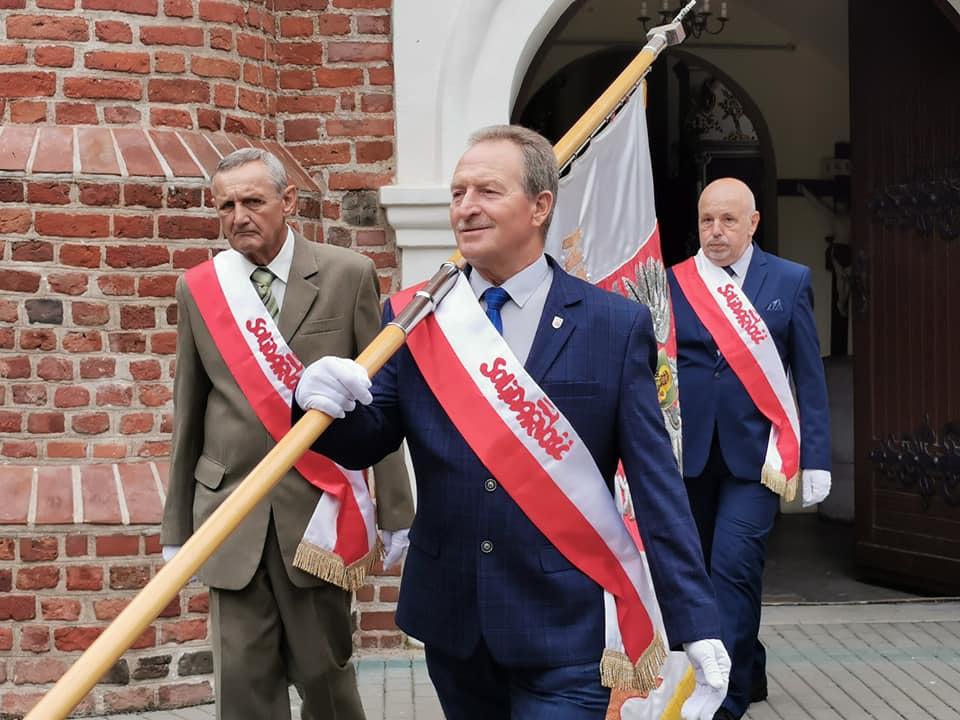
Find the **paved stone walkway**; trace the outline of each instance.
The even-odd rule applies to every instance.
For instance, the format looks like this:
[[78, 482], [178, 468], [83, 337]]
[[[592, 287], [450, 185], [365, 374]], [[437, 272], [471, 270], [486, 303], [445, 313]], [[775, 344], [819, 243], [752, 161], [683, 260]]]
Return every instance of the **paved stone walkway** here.
[[[960, 720], [960, 601], [830, 605], [764, 605], [761, 636], [768, 649], [769, 700], [751, 706], [744, 720]], [[368, 720], [444, 720], [421, 656], [389, 658], [367, 656], [358, 659], [358, 682]], [[179, 710], [108, 716], [93, 720], [209, 720], [216, 717], [212, 704]]]

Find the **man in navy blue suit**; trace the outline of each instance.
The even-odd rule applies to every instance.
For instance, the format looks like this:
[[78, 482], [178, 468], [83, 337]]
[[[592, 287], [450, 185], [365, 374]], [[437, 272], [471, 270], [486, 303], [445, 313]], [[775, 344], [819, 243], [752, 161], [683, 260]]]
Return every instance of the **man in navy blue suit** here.
[[[741, 718], [750, 702], [766, 698], [765, 652], [758, 638], [761, 607], [761, 581], [767, 542], [782, 496], [792, 499], [798, 481], [802, 482], [804, 507], [823, 501], [830, 489], [829, 418], [825, 379], [814, 320], [810, 269], [764, 252], [751, 241], [760, 219], [751, 190], [739, 180], [726, 178], [710, 183], [698, 202], [700, 253], [668, 271], [677, 334], [678, 374], [683, 425], [683, 474], [707, 564], [721, 611], [724, 642], [732, 657], [730, 686], [716, 719]], [[786, 373], [791, 374], [796, 396], [795, 402]]]
[[[569, 276], [543, 250], [557, 189], [557, 167], [551, 144], [534, 132], [514, 126], [494, 126], [475, 134], [452, 179], [450, 216], [459, 249], [470, 266], [430, 321], [418, 326], [370, 385], [365, 370], [350, 359], [330, 358], [307, 367], [296, 391], [297, 404], [339, 418], [313, 447], [347, 467], [366, 467], [407, 440], [416, 475], [418, 504], [401, 586], [396, 623], [425, 644], [428, 669], [448, 720], [599, 720], [604, 718], [611, 691], [602, 685], [600, 669], [610, 628], [602, 587], [580, 568], [594, 559], [568, 540], [583, 515], [612, 506], [612, 484], [618, 461], [623, 461], [670, 645], [685, 649], [696, 671], [698, 687], [683, 709], [687, 720], [709, 720], [725, 694], [729, 662], [719, 637], [720, 623], [682, 482], [662, 420], [653, 375], [657, 349], [648, 308]], [[495, 400], [476, 399], [488, 377], [513, 404], [526, 431], [503, 431]], [[502, 344], [497, 361], [470, 378], [462, 353], [445, 354], [448, 345], [468, 353]], [[530, 461], [540, 447], [556, 458], [557, 486], [531, 482], [542, 466]], [[564, 477], [560, 461], [576, 457], [593, 467], [600, 493], [589, 494], [587, 476]], [[513, 385], [496, 364], [516, 361], [520, 369]], [[461, 313], [446, 327], [443, 312], [465, 298]], [[391, 321], [404, 293], [387, 302], [383, 321]], [[420, 355], [425, 337], [437, 330], [445, 337]], [[543, 390], [546, 399], [523, 403], [524, 392]], [[637, 628], [619, 623], [624, 639]], [[513, 452], [521, 440], [530, 451]], [[566, 497], [553, 491], [565, 482]]]

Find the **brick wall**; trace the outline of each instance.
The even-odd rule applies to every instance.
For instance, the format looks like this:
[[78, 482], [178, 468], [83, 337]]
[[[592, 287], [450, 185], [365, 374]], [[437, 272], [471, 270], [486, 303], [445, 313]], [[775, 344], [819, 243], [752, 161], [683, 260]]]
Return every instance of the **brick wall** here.
[[[223, 246], [207, 192], [210, 171], [220, 156], [241, 145], [265, 145], [283, 156], [302, 197], [295, 224], [309, 238], [356, 249], [376, 261], [384, 294], [397, 290], [397, 255], [375, 191], [393, 177], [395, 152], [390, 0], [273, 0], [269, 3], [210, 0], [0, 0], [0, 652], [0, 714], [22, 712], [136, 589], [117, 586], [123, 568], [134, 568], [121, 583], [145, 581], [156, 568], [156, 517], [110, 516], [100, 501], [83, 503], [88, 478], [110, 476], [124, 498], [125, 479], [147, 464], [164, 475], [171, 428], [176, 316], [173, 289], [177, 276]], [[203, 590], [192, 586], [154, 627], [149, 644], [129, 652], [82, 707], [91, 711], [187, 704], [209, 698]], [[399, 575], [387, 573], [357, 594], [356, 639], [359, 648], [393, 649], [405, 641], [392, 622]], [[70, 584], [79, 567], [102, 579], [96, 590]], [[112, 542], [128, 555], [102, 555]]]

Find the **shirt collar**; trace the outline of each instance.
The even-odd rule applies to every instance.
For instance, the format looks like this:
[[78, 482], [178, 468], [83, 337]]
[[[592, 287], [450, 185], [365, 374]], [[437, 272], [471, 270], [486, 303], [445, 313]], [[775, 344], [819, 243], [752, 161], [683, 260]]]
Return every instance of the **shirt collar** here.
[[[501, 287], [508, 292], [512, 301], [522, 308], [551, 271], [545, 255], [541, 254], [537, 260], [504, 282]], [[481, 297], [484, 291], [493, 285], [479, 273], [471, 271], [469, 275], [470, 286], [477, 298]]]
[[751, 261], [754, 249], [753, 243], [751, 242], [740, 257], [733, 263], [730, 266], [739, 278], [745, 278]]
[[[287, 225], [287, 235], [283, 245], [274, 259], [266, 266], [274, 275], [278, 279], [287, 284], [292, 264], [295, 243], [293, 230]], [[252, 262], [244, 255], [240, 254], [247, 271], [247, 275], [251, 274], [255, 268], [260, 267]]]

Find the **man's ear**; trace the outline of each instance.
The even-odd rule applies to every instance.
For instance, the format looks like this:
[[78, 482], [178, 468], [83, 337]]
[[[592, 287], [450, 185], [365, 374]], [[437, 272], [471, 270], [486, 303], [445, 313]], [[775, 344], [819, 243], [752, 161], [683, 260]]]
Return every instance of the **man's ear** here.
[[284, 216], [289, 216], [295, 213], [297, 205], [297, 201], [298, 193], [295, 185], [291, 184], [285, 188], [281, 196], [283, 206]]
[[754, 211], [751, 217], [751, 224], [750, 237], [752, 238], [753, 234], [755, 233], [759, 223], [760, 215], [758, 211]]
[[533, 221], [536, 226], [542, 226], [549, 216], [554, 204], [554, 195], [549, 191], [541, 191], [535, 199], [533, 217]]

